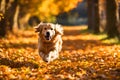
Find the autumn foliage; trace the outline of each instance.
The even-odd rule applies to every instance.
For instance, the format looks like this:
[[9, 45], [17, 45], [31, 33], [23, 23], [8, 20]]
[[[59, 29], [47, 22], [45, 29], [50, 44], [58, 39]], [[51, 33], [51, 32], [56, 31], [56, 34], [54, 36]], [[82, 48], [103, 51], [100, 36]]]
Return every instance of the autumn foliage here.
[[[41, 21], [48, 22], [55, 22], [56, 20], [56, 16], [60, 14], [60, 13], [67, 12], [71, 10], [76, 7], [78, 3], [82, 1], [83, 0], [0, 0], [0, 36], [4, 37], [7, 33], [8, 32], [14, 32], [14, 30], [18, 29], [22, 29], [28, 26], [28, 24], [32, 24], [33, 22], [33, 24]], [[37, 17], [37, 22], [35, 22], [33, 18], [34, 18], [35, 15], [35, 20]], [[29, 20], [32, 18], [31, 17], [33, 17], [32, 20], [33, 21]]]
[[[22, 8], [23, 12], [27, 13], [28, 13], [28, 11], [31, 12], [32, 15], [37, 15], [42, 21], [46, 21], [44, 20], [49, 21], [50, 21], [50, 19], [54, 17], [55, 19], [55, 16], [61, 13], [70, 11], [71, 10], [76, 7], [78, 3], [82, 1], [83, 0], [30, 0], [32, 1], [26, 0], [27, 1], [21, 0], [20, 3], [23, 7]], [[25, 11], [27, 10], [27, 12]]]
[[[106, 38], [102, 39], [101, 39], [99, 35], [92, 34], [87, 31], [87, 27], [83, 26], [63, 26], [64, 30], [64, 34], [62, 38], [63, 40], [63, 48], [58, 59], [54, 60], [53, 62], [47, 63], [42, 60], [38, 53], [38, 36], [33, 29], [33, 28], [26, 30], [19, 30], [23, 28], [19, 26], [19, 19], [21, 21], [20, 25], [23, 25], [23, 27], [26, 27], [25, 23], [29, 22], [28, 20], [31, 16], [35, 16], [39, 17], [40, 21], [50, 22], [54, 22], [57, 15], [59, 15], [62, 13], [67, 12], [71, 10], [76, 7], [79, 2], [84, 1], [82, 0], [0, 0], [0, 37], [0, 51], [0, 80], [120, 80], [120, 45], [117, 44], [105, 43], [102, 40], [108, 39]], [[117, 27], [116, 22], [115, 22], [117, 18], [115, 18], [116, 14], [118, 14], [116, 10], [118, 6], [116, 1], [120, 1], [119, 0], [85, 0], [88, 2], [86, 3], [88, 10], [88, 29], [96, 33], [98, 33], [100, 24], [98, 23], [99, 17], [99, 11], [98, 9], [103, 1], [104, 5], [103, 7], [107, 9], [104, 11], [108, 13], [104, 15], [108, 18], [105, 20], [109, 22], [107, 22], [106, 32], [108, 32], [112, 35], [116, 37], [117, 35], [113, 33], [115, 33], [119, 34], [118, 30], [116, 29], [115, 31], [115, 28], [119, 28], [119, 23]], [[14, 27], [13, 24], [16, 22], [18, 25]], [[16, 16], [16, 21], [14, 20], [14, 16]], [[106, 3], [107, 3], [107, 6], [105, 7]], [[109, 36], [108, 38], [110, 38], [111, 36], [107, 35]], [[12, 30], [15, 29], [15, 32]], [[16, 11], [18, 14], [16, 15]], [[15, 27], [18, 27], [18, 29], [16, 28]], [[100, 4], [98, 3], [101, 2]]]
[[34, 30], [32, 29], [25, 31], [19, 31], [15, 34], [14, 35], [10, 34], [5, 38], [0, 39], [0, 80], [27, 80], [25, 79], [34, 80], [47, 80], [45, 79], [58, 80], [70, 79], [74, 80], [78, 79], [83, 80], [119, 80], [120, 78], [120, 47], [119, 45], [103, 43], [100, 41], [98, 36], [85, 32], [86, 27], [79, 27], [75, 26], [77, 27], [64, 27], [63, 46], [63, 48], [58, 59], [48, 64], [47, 63], [42, 61], [38, 54], [37, 47], [37, 39], [38, 37]]

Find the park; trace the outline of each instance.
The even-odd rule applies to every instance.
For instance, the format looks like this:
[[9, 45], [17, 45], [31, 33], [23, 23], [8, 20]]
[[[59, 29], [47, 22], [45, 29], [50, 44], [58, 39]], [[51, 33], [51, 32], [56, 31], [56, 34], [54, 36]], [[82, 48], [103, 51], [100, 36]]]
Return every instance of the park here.
[[[0, 0], [0, 80], [57, 80], [120, 80], [120, 17], [120, 8], [119, 10], [120, 0], [57, 0], [30, 0], [32, 1], [26, 0]], [[63, 42], [61, 51], [58, 58], [51, 62], [50, 63], [44, 62], [38, 53], [38, 33], [35, 33], [34, 27], [41, 22], [48, 22], [56, 24], [57, 23], [61, 25], [65, 34], [62, 37]], [[75, 8], [83, 2], [85, 2], [87, 14], [87, 16], [73, 12], [77, 11]], [[81, 19], [81, 16], [82, 15], [84, 19]], [[97, 6], [101, 4], [101, 6]]]

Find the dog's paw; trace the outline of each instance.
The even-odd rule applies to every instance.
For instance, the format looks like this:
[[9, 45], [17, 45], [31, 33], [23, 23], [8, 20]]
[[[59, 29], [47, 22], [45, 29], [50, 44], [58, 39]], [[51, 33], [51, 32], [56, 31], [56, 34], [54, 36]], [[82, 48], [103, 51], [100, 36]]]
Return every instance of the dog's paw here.
[[46, 62], [49, 63], [54, 60], [58, 58], [59, 57], [59, 53], [58, 55], [57, 51], [52, 51], [47, 54], [42, 53], [44, 52], [39, 52], [40, 57]]
[[49, 53], [49, 57], [50, 61], [52, 61], [58, 58], [59, 56], [59, 55], [56, 51], [52, 51]]

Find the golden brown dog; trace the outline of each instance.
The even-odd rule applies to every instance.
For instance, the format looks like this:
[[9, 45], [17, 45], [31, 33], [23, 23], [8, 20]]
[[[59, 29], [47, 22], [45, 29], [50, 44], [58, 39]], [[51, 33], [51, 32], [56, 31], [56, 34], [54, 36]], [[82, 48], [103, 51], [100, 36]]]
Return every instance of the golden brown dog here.
[[62, 40], [61, 36], [63, 35], [63, 29], [60, 25], [56, 24], [48, 23], [40, 23], [36, 28], [35, 26], [36, 32], [40, 33], [37, 35], [39, 35], [38, 42], [38, 48], [39, 54], [42, 58], [44, 61], [49, 62], [54, 60], [59, 57], [59, 52], [61, 51], [62, 47]]

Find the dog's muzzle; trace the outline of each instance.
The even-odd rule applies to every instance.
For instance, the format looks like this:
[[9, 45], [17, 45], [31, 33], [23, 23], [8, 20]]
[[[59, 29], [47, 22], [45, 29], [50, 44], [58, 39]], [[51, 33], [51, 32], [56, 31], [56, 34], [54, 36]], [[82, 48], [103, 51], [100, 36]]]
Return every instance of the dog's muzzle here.
[[46, 37], [45, 35], [46, 40], [50, 40], [51, 39], [50, 32], [46, 32]]

